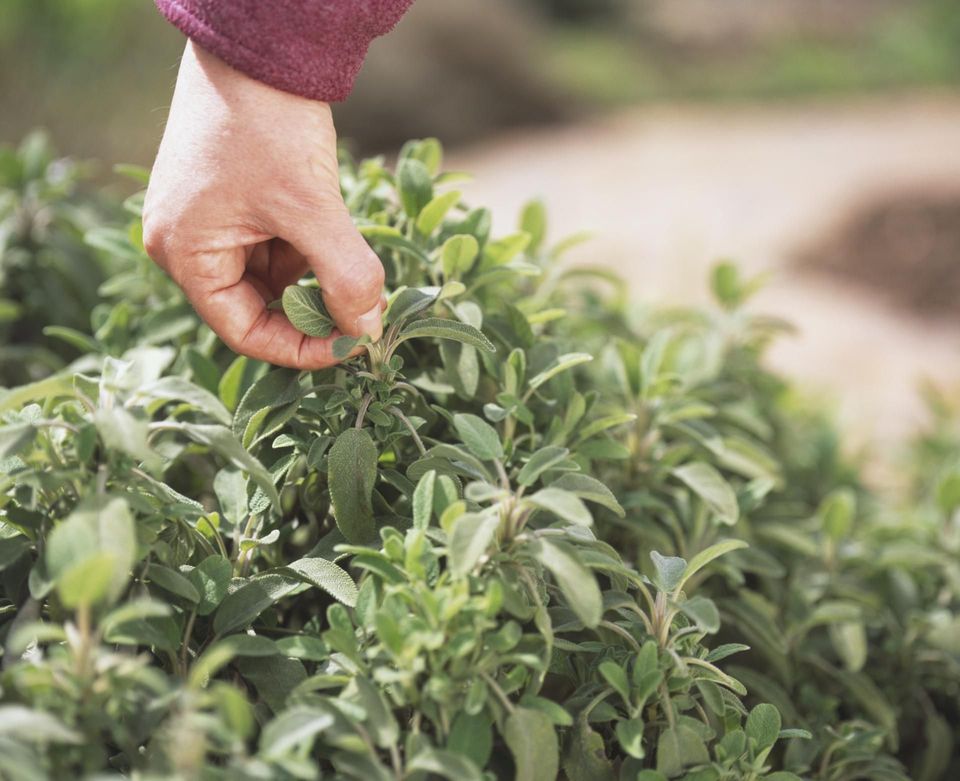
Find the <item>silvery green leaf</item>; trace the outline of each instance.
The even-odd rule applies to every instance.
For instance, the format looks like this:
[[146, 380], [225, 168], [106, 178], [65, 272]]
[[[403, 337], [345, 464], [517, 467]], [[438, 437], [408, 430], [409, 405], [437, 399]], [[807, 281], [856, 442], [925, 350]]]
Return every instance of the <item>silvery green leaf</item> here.
[[331, 561], [317, 557], [299, 559], [289, 564], [287, 568], [295, 573], [300, 578], [326, 592], [342, 603], [350, 607], [355, 606], [357, 598], [357, 587], [352, 577], [343, 569]]
[[440, 250], [440, 254], [444, 277], [449, 278], [458, 277], [467, 273], [473, 266], [479, 253], [479, 245], [476, 239], [468, 234], [454, 235], [447, 239]]
[[625, 511], [609, 488], [595, 478], [583, 473], [567, 473], [551, 483], [551, 487], [558, 488], [574, 494], [584, 500], [598, 504], [610, 510], [620, 517], [625, 517]]
[[555, 446], [548, 446], [533, 453], [516, 478], [520, 485], [527, 486], [533, 485], [543, 473], [566, 459], [570, 451], [566, 448]]
[[593, 356], [585, 353], [569, 353], [557, 357], [547, 368], [530, 379], [529, 384], [529, 388], [536, 389], [557, 375], [574, 367], [593, 360]]
[[436, 196], [422, 208], [416, 220], [417, 229], [423, 236], [430, 236], [440, 225], [449, 210], [458, 203], [462, 195], [460, 191], [451, 191]]
[[394, 296], [390, 302], [387, 312], [387, 319], [392, 323], [406, 319], [430, 307], [438, 298], [440, 291], [439, 287], [409, 287], [402, 290]]
[[594, 576], [590, 570], [580, 562], [567, 546], [552, 542], [548, 539], [540, 539], [533, 549], [535, 557], [552, 574], [569, 606], [586, 627], [593, 628], [600, 622], [603, 612], [603, 604], [601, 592]]
[[428, 169], [421, 161], [411, 158], [407, 158], [400, 161], [397, 170], [397, 190], [404, 210], [410, 218], [416, 219], [422, 210], [433, 199], [433, 187], [432, 178]]
[[687, 564], [685, 560], [679, 557], [665, 556], [656, 551], [651, 551], [650, 557], [654, 564], [656, 573], [654, 581], [659, 590], [666, 592], [672, 592], [681, 583]]
[[454, 416], [453, 423], [460, 438], [473, 455], [484, 461], [503, 458], [503, 449], [498, 433], [493, 427], [477, 416], [472, 414], [461, 413]]
[[332, 351], [333, 358], [338, 361], [342, 361], [349, 358], [354, 349], [359, 346], [363, 346], [371, 343], [371, 338], [367, 335], [360, 337], [344, 336], [337, 337], [333, 342]]
[[592, 515], [579, 497], [573, 493], [551, 485], [527, 497], [522, 501], [538, 508], [550, 512], [570, 523], [582, 526], [591, 526], [593, 522]]
[[333, 329], [335, 324], [324, 303], [322, 293], [319, 288], [309, 287], [301, 285], [290, 285], [285, 288], [282, 297], [283, 311], [294, 327], [299, 331], [309, 336], [325, 338], [329, 336]]
[[401, 343], [411, 339], [433, 337], [431, 338], [448, 339], [470, 345], [486, 352], [495, 352], [495, 347], [481, 331], [467, 324], [454, 320], [438, 318], [426, 318], [412, 322], [401, 330], [397, 343]]
[[499, 526], [499, 519], [496, 514], [484, 513], [465, 513], [455, 520], [449, 534], [448, 551], [448, 559], [450, 570], [454, 576], [461, 577], [471, 572], [480, 558], [489, 550]]
[[369, 542], [376, 538], [376, 525], [373, 514], [372, 494], [377, 474], [378, 451], [369, 433], [365, 429], [348, 428], [337, 437], [328, 455], [328, 486], [338, 528], [350, 543], [362, 543]]
[[556, 732], [548, 716], [540, 711], [517, 706], [507, 718], [503, 730], [503, 737], [513, 756], [517, 781], [556, 781], [559, 770], [559, 748]]
[[699, 496], [716, 515], [719, 522], [726, 525], [734, 525], [739, 518], [739, 508], [736, 495], [730, 485], [714, 467], [702, 462], [692, 462], [673, 469], [673, 474]]

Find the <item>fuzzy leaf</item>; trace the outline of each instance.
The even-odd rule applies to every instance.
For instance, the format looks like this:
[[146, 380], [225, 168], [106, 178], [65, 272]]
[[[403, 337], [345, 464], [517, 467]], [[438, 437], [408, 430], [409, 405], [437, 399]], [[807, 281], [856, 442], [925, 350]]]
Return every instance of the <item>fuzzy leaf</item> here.
[[348, 541], [352, 543], [366, 543], [376, 538], [376, 526], [372, 505], [372, 494], [377, 475], [378, 451], [369, 433], [363, 429], [348, 428], [337, 437], [328, 455], [328, 484], [336, 522], [338, 527]]
[[694, 462], [673, 469], [673, 474], [683, 482], [703, 500], [715, 513], [719, 522], [726, 525], [733, 525], [739, 518], [739, 508], [736, 496], [729, 484], [715, 468], [705, 463], [699, 462]]
[[516, 770], [515, 781], [556, 781], [559, 770], [558, 742], [555, 730], [548, 717], [541, 712], [518, 706], [507, 718], [504, 727], [503, 736], [513, 756]]
[[335, 324], [324, 303], [321, 291], [317, 288], [300, 285], [290, 285], [285, 288], [282, 297], [282, 309], [292, 325], [300, 332], [312, 337], [327, 338], [331, 333]]
[[497, 431], [482, 419], [472, 414], [456, 414], [453, 420], [455, 429], [469, 451], [478, 458], [484, 461], [503, 458], [503, 448]]
[[412, 339], [430, 337], [444, 339], [448, 339], [470, 345], [486, 352], [495, 352], [495, 347], [481, 331], [465, 323], [454, 320], [439, 318], [426, 318], [412, 322], [401, 330], [397, 343]]

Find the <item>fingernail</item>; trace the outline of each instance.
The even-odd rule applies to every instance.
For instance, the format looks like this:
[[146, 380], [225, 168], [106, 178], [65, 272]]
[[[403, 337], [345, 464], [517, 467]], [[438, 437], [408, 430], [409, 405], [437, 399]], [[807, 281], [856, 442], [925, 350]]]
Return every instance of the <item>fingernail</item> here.
[[382, 314], [379, 302], [375, 307], [363, 315], [357, 318], [356, 323], [356, 330], [359, 336], [368, 335], [374, 341], [379, 340], [382, 334], [383, 329], [382, 322]]

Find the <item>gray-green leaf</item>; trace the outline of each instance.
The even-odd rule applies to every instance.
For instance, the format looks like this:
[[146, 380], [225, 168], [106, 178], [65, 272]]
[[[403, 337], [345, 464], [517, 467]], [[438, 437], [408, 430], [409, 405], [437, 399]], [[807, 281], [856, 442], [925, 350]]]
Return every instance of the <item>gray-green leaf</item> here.
[[324, 303], [321, 291], [317, 288], [298, 285], [291, 285], [286, 287], [282, 295], [282, 309], [293, 326], [299, 331], [309, 336], [325, 338], [329, 336], [333, 329], [335, 324]]
[[377, 531], [372, 506], [372, 494], [377, 474], [378, 452], [370, 434], [364, 429], [349, 428], [339, 435], [330, 450], [328, 457], [328, 484], [336, 522], [338, 527], [348, 541], [352, 543], [366, 543], [376, 538]]

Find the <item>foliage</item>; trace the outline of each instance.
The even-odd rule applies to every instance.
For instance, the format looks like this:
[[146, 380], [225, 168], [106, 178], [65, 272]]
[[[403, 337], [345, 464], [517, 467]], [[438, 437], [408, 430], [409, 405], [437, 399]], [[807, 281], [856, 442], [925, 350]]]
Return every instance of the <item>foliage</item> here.
[[[576, 239], [548, 245], [545, 214], [537, 202], [525, 207], [516, 233], [493, 239], [488, 210], [467, 208], [442, 170], [440, 144], [429, 139], [404, 146], [394, 173], [379, 160], [342, 161], [343, 194], [360, 227], [385, 264], [390, 296], [383, 339], [372, 345], [342, 336], [335, 348], [347, 360], [336, 369], [302, 374], [235, 357], [191, 313], [179, 293], [142, 254], [135, 197], [131, 229], [96, 228], [89, 238], [116, 262], [87, 330], [69, 336], [86, 353], [69, 367], [0, 394], [0, 642], [0, 775], [13, 779], [105, 777], [235, 779], [687, 779], [947, 779], [960, 767], [953, 735], [958, 716], [956, 472], [946, 473], [907, 514], [883, 510], [839, 455], [833, 430], [760, 365], [763, 348], [784, 326], [744, 308], [755, 285], [724, 264], [714, 272], [715, 311], [636, 313], [607, 288], [619, 282], [605, 272], [567, 268], [558, 258]], [[330, 322], [315, 282], [305, 280], [277, 302], [304, 331], [326, 333]]]

